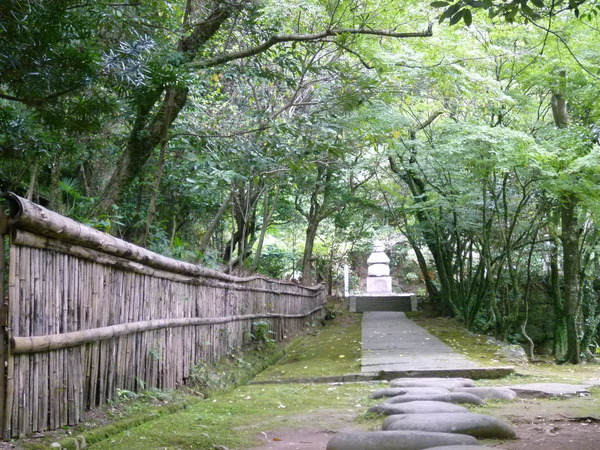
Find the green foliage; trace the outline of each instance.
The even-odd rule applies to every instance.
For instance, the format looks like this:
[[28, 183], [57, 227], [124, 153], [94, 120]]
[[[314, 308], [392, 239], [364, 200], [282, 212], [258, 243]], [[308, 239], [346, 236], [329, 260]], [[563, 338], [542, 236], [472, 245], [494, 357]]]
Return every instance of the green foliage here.
[[270, 323], [262, 321], [254, 322], [253, 321], [250, 336], [253, 343], [260, 345], [273, 345], [276, 341], [272, 337], [275, 333], [271, 329]]

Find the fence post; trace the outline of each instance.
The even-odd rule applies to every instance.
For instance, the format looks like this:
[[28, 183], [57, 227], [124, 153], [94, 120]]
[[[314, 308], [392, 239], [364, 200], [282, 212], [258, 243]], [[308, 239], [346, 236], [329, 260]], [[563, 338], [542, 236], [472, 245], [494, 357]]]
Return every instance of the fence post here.
[[7, 205], [4, 201], [0, 199], [0, 436], [6, 438], [5, 416], [6, 400], [7, 373], [8, 345], [7, 332], [8, 320], [7, 307], [8, 309], [7, 289], [8, 277], [7, 262], [8, 240], [9, 229], [8, 224], [8, 218], [4, 210]]

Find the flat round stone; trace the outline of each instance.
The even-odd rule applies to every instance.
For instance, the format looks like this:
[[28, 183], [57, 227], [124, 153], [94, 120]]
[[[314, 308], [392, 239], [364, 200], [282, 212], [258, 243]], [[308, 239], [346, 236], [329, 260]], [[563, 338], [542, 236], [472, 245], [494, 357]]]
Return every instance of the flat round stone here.
[[329, 440], [326, 450], [415, 450], [426, 449], [437, 446], [452, 445], [477, 445], [477, 440], [470, 436], [458, 434], [431, 432], [414, 431], [388, 431], [356, 432], [338, 433]]
[[388, 403], [383, 403], [372, 407], [367, 410], [369, 412], [387, 415], [401, 414], [419, 414], [442, 413], [464, 413], [468, 412], [468, 409], [462, 406], [438, 401], [410, 401], [412, 402], [390, 404]]
[[505, 387], [461, 387], [451, 389], [452, 392], [459, 392], [472, 394], [477, 396], [485, 400], [490, 399], [510, 400], [514, 400], [517, 396], [516, 392], [509, 388]]
[[426, 395], [408, 394], [400, 395], [388, 398], [382, 403], [390, 404], [405, 403], [415, 401], [433, 401], [457, 404], [468, 404], [481, 405], [486, 404], [484, 400], [478, 396], [473, 394], [462, 392], [448, 392], [450, 393], [436, 394], [424, 394]]
[[511, 425], [495, 417], [471, 413], [431, 413], [427, 414], [411, 414], [391, 415], [385, 419], [382, 428], [384, 430], [412, 430], [455, 433], [465, 434], [482, 438], [514, 439], [517, 437], [515, 431]]
[[398, 387], [394, 388], [386, 388], [377, 390], [371, 393], [371, 398], [392, 397], [402, 395], [429, 395], [449, 393], [450, 392], [448, 389], [439, 387]]
[[498, 450], [498, 448], [491, 447], [487, 446], [473, 445], [474, 446], [468, 445], [447, 445], [449, 446], [444, 446], [432, 447], [427, 450]]

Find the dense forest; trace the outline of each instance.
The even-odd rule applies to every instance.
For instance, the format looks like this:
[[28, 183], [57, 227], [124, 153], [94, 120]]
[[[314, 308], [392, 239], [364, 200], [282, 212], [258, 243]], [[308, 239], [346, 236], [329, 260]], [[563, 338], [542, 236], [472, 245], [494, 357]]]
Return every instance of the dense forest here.
[[592, 359], [600, 342], [600, 183], [600, 1], [527, 0], [495, 1], [259, 0], [215, 0], [103, 2], [80, 0], [5, 0], [0, 7], [0, 191], [12, 191], [87, 224], [163, 254], [229, 271], [256, 272], [309, 284], [323, 280], [333, 287], [339, 282], [340, 266], [366, 251], [376, 234], [393, 244], [392, 253], [413, 257], [411, 272], [439, 314], [458, 316], [469, 330], [491, 333], [500, 339], [525, 344], [531, 355], [539, 347], [560, 361], [576, 363]]

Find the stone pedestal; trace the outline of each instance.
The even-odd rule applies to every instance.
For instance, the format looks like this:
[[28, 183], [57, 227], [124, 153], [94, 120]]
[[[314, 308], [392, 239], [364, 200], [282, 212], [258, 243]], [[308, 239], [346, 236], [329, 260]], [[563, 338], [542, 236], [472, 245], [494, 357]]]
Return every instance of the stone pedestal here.
[[365, 294], [350, 296], [349, 299], [350, 303], [349, 308], [351, 312], [382, 311], [395, 311], [402, 312], [417, 311], [417, 296], [413, 293], [393, 293], [391, 294], [378, 296]]
[[367, 293], [371, 295], [384, 294], [392, 294], [392, 282], [391, 277], [387, 276], [388, 277], [371, 277], [367, 278]]

